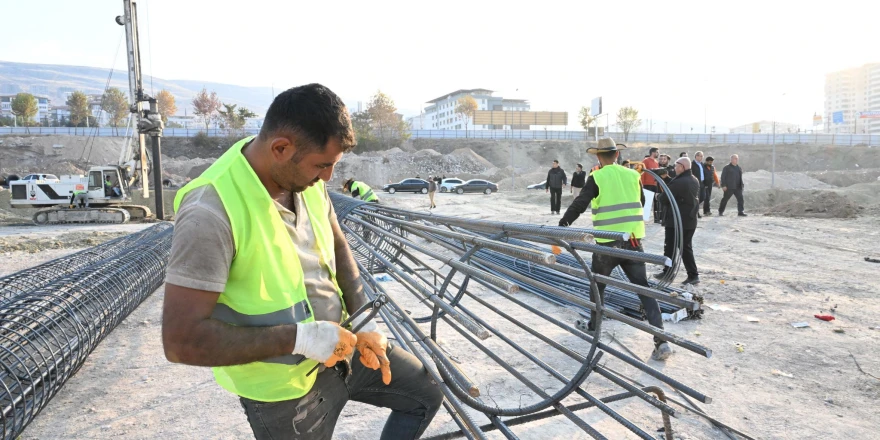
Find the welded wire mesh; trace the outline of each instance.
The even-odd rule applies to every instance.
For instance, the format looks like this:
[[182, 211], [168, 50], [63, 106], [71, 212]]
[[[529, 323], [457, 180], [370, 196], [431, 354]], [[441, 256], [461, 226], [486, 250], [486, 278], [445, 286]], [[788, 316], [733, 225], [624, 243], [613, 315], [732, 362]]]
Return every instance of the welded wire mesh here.
[[[164, 223], [124, 240], [115, 241], [108, 252], [106, 247], [102, 259], [95, 259], [89, 264], [81, 263], [72, 271], [64, 258], [54, 261], [63, 275], [24, 291], [0, 303], [0, 423], [4, 439], [15, 439], [78, 369], [101, 340], [105, 337], [148, 296], [163, 283], [167, 261], [171, 246], [172, 228]], [[53, 261], [42, 265], [37, 273], [44, 274], [51, 269]], [[91, 253], [83, 259], [96, 258]]]
[[[490, 428], [511, 439], [517, 436], [510, 427], [546, 417], [562, 416], [593, 438], [607, 438], [574, 410], [594, 407], [641, 439], [655, 438], [643, 427], [638, 427], [606, 403], [625, 398], [637, 398], [661, 411], [665, 426], [670, 426], [669, 416], [676, 411], [647, 392], [663, 392], [635, 386], [598, 362], [605, 356], [613, 357], [706, 404], [711, 398], [602, 341], [602, 316], [611, 317], [633, 328], [703, 356], [711, 356], [711, 350], [643, 322], [637, 291], [646, 294], [646, 290], [612, 274], [618, 285], [607, 285], [605, 298], [616, 301], [610, 305], [589, 293], [597, 287], [590, 266], [575, 248], [626, 256], [624, 252], [590, 246], [573, 247], [573, 243], [589, 244], [592, 230], [544, 228], [538, 226], [435, 216], [361, 202], [346, 196], [331, 194], [337, 216], [359, 264], [368, 296], [384, 295], [390, 298], [381, 314], [392, 335], [427, 366], [434, 380], [440, 379], [447, 410], [460, 431], [443, 434], [436, 438], [485, 438], [483, 431]], [[591, 334], [514, 293], [519, 289], [586, 312], [599, 312]], [[522, 393], [518, 404], [496, 402], [491, 396], [481, 396], [480, 385], [469, 378], [476, 374], [508, 375], [506, 384]], [[676, 292], [655, 283], [648, 293], [668, 300], [662, 311], [678, 310], [682, 305], [698, 309], [700, 304], [667, 294]], [[600, 398], [586, 391], [584, 382], [593, 375], [617, 393]], [[458, 364], [450, 350], [463, 354], [479, 353], [485, 357], [478, 370], [467, 371], [469, 364]], [[654, 264], [675, 266], [662, 256], [634, 253], [632, 257]], [[547, 253], [549, 244], [557, 244], [567, 251], [554, 256]], [[439, 335], [454, 339], [454, 345], [440, 346]], [[554, 350], [565, 354], [566, 363], [551, 355]], [[480, 417], [490, 422], [486, 425], [477, 425]], [[671, 427], [663, 436], [672, 439]]]
[[154, 240], [157, 235], [172, 227], [170, 223], [161, 223], [136, 233], [126, 235], [93, 247], [5, 276], [0, 278], [0, 302], [13, 298], [22, 293], [28, 292], [43, 286], [61, 277], [74, 273], [99, 261], [114, 257], [129, 251], [133, 245], [144, 240]]

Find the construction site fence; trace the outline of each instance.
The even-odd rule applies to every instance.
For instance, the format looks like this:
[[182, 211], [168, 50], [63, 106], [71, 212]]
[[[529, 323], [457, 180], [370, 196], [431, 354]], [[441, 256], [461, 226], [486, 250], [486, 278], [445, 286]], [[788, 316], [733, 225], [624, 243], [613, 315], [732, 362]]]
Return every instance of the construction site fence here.
[[[773, 134], [769, 133], [747, 134], [734, 133], [726, 134], [660, 133], [637, 133], [607, 132], [607, 135], [619, 142], [630, 142], [676, 144], [735, 144], [748, 145], [752, 144], [821, 145], [854, 146], [880, 146], [880, 134], [817, 134], [797, 133]], [[410, 132], [411, 139], [512, 139], [535, 140], [592, 141], [594, 137], [584, 131], [550, 130], [414, 130]], [[103, 127], [98, 128], [48, 127], [0, 127], [0, 135], [66, 135], [100, 137], [124, 137], [126, 133], [124, 128]], [[192, 137], [204, 132], [210, 137], [226, 137], [231, 133], [224, 129], [182, 128], [165, 128], [163, 135], [167, 137]], [[259, 133], [259, 128], [247, 128], [236, 132], [237, 135], [254, 135]]]

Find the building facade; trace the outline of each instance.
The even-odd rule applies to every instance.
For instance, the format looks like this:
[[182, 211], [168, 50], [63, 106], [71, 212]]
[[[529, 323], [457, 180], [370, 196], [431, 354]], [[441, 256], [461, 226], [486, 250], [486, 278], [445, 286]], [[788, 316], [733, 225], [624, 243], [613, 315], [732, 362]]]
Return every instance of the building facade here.
[[[768, 134], [772, 134], [773, 132], [774, 121], [769, 121], [764, 120], [756, 122], [742, 125], [730, 129], [730, 133], [735, 134], [755, 134], [759, 133]], [[795, 134], [800, 132], [800, 128], [798, 124], [775, 121], [775, 132], [778, 134]]]
[[874, 118], [859, 118], [863, 113], [880, 111], [880, 63], [871, 63], [860, 67], [843, 70], [827, 74], [825, 85], [825, 118], [824, 127], [826, 133], [833, 133], [880, 134], [880, 119]]
[[424, 109], [424, 113], [417, 117], [409, 118], [410, 126], [414, 129], [414, 123], [423, 129], [436, 130], [452, 130], [473, 129], [477, 130], [496, 129], [529, 129], [529, 127], [491, 125], [478, 125], [474, 126], [472, 117], [466, 118], [455, 111], [458, 99], [469, 95], [477, 102], [477, 110], [520, 111], [530, 111], [530, 105], [526, 99], [505, 99], [501, 97], [493, 96], [493, 91], [486, 89], [462, 89], [428, 101], [430, 105]]
[[[34, 117], [33, 121], [46, 125], [50, 113], [51, 101], [48, 96], [36, 95], [38, 112]], [[11, 103], [17, 94], [0, 94], [0, 116], [5, 117], [11, 117], [13, 116]]]

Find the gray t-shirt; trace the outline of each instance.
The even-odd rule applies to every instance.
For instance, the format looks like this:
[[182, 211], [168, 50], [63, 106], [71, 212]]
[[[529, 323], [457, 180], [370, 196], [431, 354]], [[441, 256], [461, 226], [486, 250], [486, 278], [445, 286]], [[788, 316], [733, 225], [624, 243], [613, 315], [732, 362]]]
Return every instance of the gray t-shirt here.
[[[229, 219], [218, 193], [212, 185], [204, 185], [189, 192], [181, 202], [176, 219], [171, 253], [165, 282], [188, 288], [214, 292], [223, 292], [235, 252], [234, 242]], [[275, 203], [297, 252], [304, 275], [304, 282], [315, 319], [337, 322], [341, 321], [342, 305], [327, 267], [335, 269], [335, 257], [323, 265], [309, 217], [305, 212], [305, 205], [301, 193], [295, 193], [293, 199], [296, 214], [277, 202]], [[327, 214], [333, 222], [335, 214], [325, 189]]]

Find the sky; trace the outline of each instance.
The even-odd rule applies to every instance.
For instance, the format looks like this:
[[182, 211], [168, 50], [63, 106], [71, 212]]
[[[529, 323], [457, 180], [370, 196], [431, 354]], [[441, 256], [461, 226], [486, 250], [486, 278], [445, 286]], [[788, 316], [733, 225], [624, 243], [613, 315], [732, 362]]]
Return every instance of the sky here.
[[[220, 1], [138, 0], [143, 71], [159, 78], [198, 80], [250, 86], [273, 86], [277, 90], [312, 82], [324, 83], [349, 103], [368, 100], [378, 89], [390, 95], [404, 115], [418, 114], [427, 101], [458, 89], [488, 88], [501, 97], [530, 99], [532, 111], [568, 111], [571, 128], [577, 127], [577, 111], [602, 95], [605, 114], [627, 105], [637, 108], [646, 128], [653, 119], [653, 132], [704, 132], [766, 119], [809, 125], [814, 112], [823, 113], [825, 73], [880, 61], [878, 21], [880, 2], [846, 0], [815, 2], [776, 0], [752, 1], [543, 1], [539, 2], [481, 1], [305, 1], [249, 0], [222, 6]], [[48, 0], [34, 1], [0, 0], [3, 22], [0, 28], [0, 61], [115, 67], [125, 69], [124, 41], [119, 51], [123, 28], [113, 22], [122, 12], [122, 0]]]

